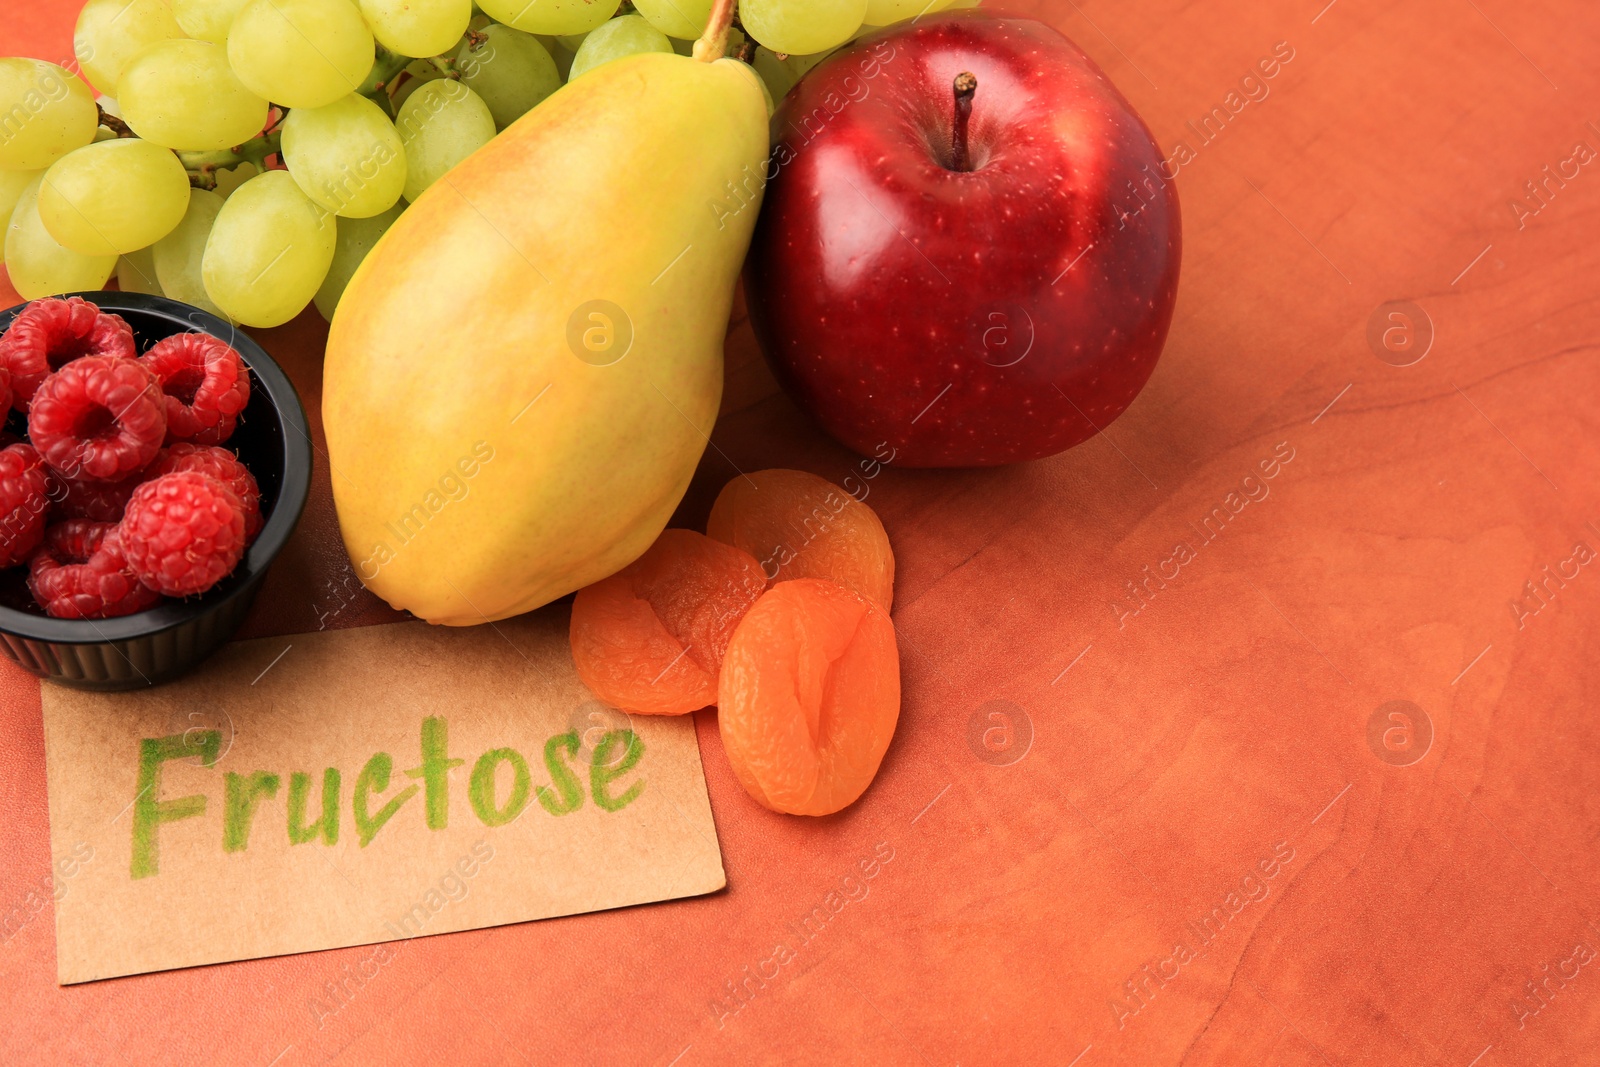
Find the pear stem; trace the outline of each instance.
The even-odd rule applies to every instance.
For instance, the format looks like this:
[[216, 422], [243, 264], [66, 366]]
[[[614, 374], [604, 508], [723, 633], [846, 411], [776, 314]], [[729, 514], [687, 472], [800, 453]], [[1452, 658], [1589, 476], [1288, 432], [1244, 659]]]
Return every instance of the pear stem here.
[[715, 0], [705, 31], [696, 43], [693, 52], [695, 59], [702, 62], [713, 62], [724, 57], [726, 50], [729, 30], [735, 15], [737, 0]]
[[975, 75], [969, 72], [962, 72], [954, 79], [954, 118], [952, 132], [952, 156], [951, 169], [960, 172], [972, 171], [968, 139], [968, 129], [973, 100], [978, 84]]

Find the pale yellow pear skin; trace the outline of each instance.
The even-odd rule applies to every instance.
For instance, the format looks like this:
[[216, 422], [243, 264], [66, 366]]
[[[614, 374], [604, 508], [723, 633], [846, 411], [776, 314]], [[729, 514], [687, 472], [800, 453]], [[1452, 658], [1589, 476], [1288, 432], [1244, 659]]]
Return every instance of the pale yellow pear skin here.
[[678, 505], [709, 439], [723, 390], [723, 346], [735, 287], [756, 220], [769, 154], [767, 106], [755, 73], [744, 63], [648, 53], [598, 67], [554, 94], [434, 184], [397, 220], [354, 275], [336, 311], [328, 342], [322, 407], [333, 493], [345, 547], [362, 582], [389, 603], [435, 624], [473, 625], [530, 611], [620, 570], [650, 547]]

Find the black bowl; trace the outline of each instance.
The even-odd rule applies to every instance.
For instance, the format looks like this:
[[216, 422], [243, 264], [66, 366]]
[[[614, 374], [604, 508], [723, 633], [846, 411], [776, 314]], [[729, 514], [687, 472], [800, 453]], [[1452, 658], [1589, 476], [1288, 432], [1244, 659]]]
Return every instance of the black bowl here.
[[[162, 297], [114, 291], [73, 293], [128, 321], [141, 353], [158, 340], [177, 333], [201, 331], [232, 344], [250, 370], [250, 401], [226, 447], [234, 449], [259, 482], [264, 526], [233, 573], [204, 594], [182, 600], [167, 600], [142, 613], [102, 620], [67, 620], [48, 617], [36, 606], [25, 584], [26, 568], [16, 567], [0, 572], [0, 650], [35, 675], [70, 687], [107, 691], [137, 689], [167, 681], [188, 671], [230, 638], [245, 617], [275, 557], [287, 542], [307, 502], [312, 465], [311, 444], [303, 408], [287, 376], [257, 343], [230, 324], [195, 307]], [[13, 411], [5, 428], [19, 435], [24, 427], [23, 416]], [[1, 333], [26, 304], [0, 312]]]

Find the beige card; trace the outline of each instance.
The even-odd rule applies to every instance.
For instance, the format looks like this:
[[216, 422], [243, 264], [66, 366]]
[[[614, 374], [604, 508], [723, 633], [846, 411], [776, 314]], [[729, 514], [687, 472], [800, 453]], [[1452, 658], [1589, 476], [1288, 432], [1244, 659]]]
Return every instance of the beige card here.
[[62, 896], [56, 907], [59, 982], [67, 984], [142, 972], [428, 935], [703, 894], [726, 885], [693, 726], [689, 718], [629, 717], [594, 700], [573, 672], [561, 610], [487, 626], [457, 630], [409, 623], [230, 644], [190, 678], [140, 693], [87, 694], [45, 684], [43, 700], [52, 845]]

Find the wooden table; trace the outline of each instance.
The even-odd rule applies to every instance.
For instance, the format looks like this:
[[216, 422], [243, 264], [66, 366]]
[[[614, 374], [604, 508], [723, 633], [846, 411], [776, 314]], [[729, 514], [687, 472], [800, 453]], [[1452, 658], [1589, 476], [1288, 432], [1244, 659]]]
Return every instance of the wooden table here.
[[[58, 988], [48, 907], [0, 945], [0, 1045], [8, 1062], [300, 1064], [325, 1062], [698, 1063], [1530, 1065], [1600, 1063], [1600, 894], [1596, 624], [1600, 619], [1600, 463], [1596, 417], [1600, 167], [1563, 162], [1600, 149], [1600, 17], [1580, 2], [1321, 0], [1283, 4], [1018, 0], [1077, 39], [1131, 98], [1165, 148], [1194, 150], [1179, 174], [1187, 257], [1172, 339], [1148, 389], [1107, 433], [1054, 460], [995, 472], [883, 472], [870, 493], [896, 544], [906, 701], [900, 731], [877, 783], [858, 806], [821, 822], [777, 817], [751, 804], [730, 774], [708, 712], [698, 722], [730, 888], [705, 899], [418, 940], [370, 978], [352, 977], [369, 950], [354, 949]], [[680, 521], [698, 523], [731, 467], [797, 466], [842, 480], [855, 460], [819, 434], [771, 384], [742, 320], [731, 333], [729, 406]], [[20, 907], [50, 867], [38, 685], [9, 669], [0, 673], [0, 911]], [[323, 470], [303, 525], [248, 626], [252, 635], [314, 630], [346, 575]], [[0, 12], [0, 51], [65, 58], [76, 0], [27, 0]], [[315, 423], [323, 326], [313, 315], [257, 336], [297, 379]], [[875, 849], [893, 859], [809, 941], [792, 932]], [[1294, 57], [1208, 140], [1195, 129], [1276, 46]], [[392, 617], [364, 599], [338, 608], [333, 626]], [[798, 945], [775, 978], [754, 978], [778, 941]]]

